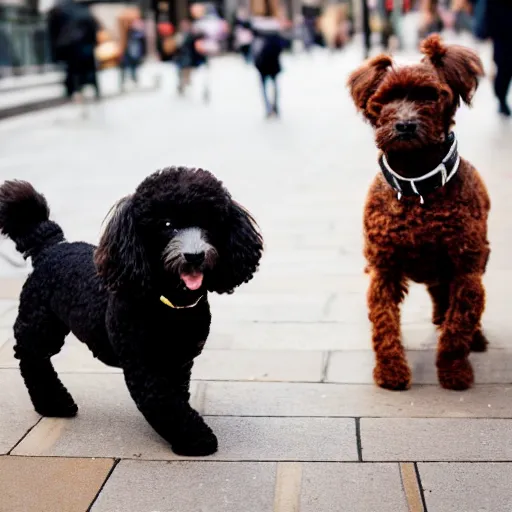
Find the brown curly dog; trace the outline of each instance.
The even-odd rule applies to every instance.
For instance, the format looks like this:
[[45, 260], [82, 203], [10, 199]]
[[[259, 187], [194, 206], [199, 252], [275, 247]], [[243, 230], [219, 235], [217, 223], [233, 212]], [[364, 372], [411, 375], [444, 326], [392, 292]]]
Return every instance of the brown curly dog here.
[[444, 46], [437, 34], [425, 40], [422, 45], [423, 60], [417, 65], [396, 68], [389, 56], [381, 55], [367, 62], [350, 76], [348, 84], [355, 104], [375, 130], [376, 143], [380, 151], [379, 163], [382, 171], [375, 179], [370, 189], [364, 213], [365, 254], [371, 279], [368, 292], [369, 317], [373, 328], [372, 339], [376, 357], [374, 379], [379, 386], [394, 390], [408, 389], [411, 383], [411, 373], [401, 341], [400, 320], [400, 304], [407, 292], [408, 280], [426, 284], [434, 305], [433, 321], [440, 329], [436, 364], [440, 385], [447, 389], [462, 390], [471, 386], [474, 379], [472, 367], [468, 359], [470, 351], [485, 351], [487, 344], [480, 325], [485, 302], [485, 293], [482, 278], [490, 252], [487, 237], [487, 220], [490, 204], [485, 185], [472, 165], [458, 156], [456, 137], [451, 131], [460, 99], [469, 104], [483, 70], [481, 61], [472, 50], [459, 46]]

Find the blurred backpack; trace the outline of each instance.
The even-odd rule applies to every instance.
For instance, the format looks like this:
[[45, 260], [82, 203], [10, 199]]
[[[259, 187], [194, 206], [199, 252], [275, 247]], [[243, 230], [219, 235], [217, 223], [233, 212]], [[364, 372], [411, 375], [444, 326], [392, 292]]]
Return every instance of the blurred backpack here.
[[127, 42], [126, 53], [131, 59], [136, 60], [140, 60], [144, 56], [145, 36], [144, 28], [133, 24], [129, 29], [127, 37]]

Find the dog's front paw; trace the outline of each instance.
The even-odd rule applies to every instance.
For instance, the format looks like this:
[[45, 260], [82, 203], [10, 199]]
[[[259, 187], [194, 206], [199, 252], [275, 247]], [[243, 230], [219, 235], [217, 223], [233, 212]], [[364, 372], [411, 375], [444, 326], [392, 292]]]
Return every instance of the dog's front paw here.
[[468, 358], [439, 362], [438, 363], [438, 377], [440, 385], [445, 389], [461, 391], [470, 388], [474, 381], [474, 375], [472, 366]]
[[218, 448], [218, 442], [216, 436], [208, 425], [200, 418], [192, 427], [185, 431], [176, 439], [171, 444], [172, 449], [177, 455], [188, 456], [205, 456], [210, 455], [216, 452]]
[[409, 389], [411, 382], [411, 370], [404, 359], [389, 359], [385, 361], [378, 360], [374, 369], [373, 375], [376, 384], [380, 387], [391, 390], [404, 390]]
[[71, 396], [67, 397], [62, 396], [58, 399], [48, 399], [34, 404], [35, 411], [42, 416], [47, 417], [51, 417], [70, 418], [77, 415], [78, 409]]

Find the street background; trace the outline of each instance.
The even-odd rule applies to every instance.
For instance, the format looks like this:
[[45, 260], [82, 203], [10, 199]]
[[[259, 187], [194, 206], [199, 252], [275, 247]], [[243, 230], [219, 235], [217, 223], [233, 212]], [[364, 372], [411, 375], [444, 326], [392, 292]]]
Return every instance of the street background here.
[[[0, 434], [0, 510], [20, 511], [171, 512], [394, 512], [427, 510], [431, 512], [510, 512], [512, 508], [512, 377], [512, 329], [509, 294], [512, 284], [510, 227], [512, 124], [498, 117], [489, 79], [483, 80], [471, 110], [463, 106], [456, 117], [460, 152], [478, 168], [489, 188], [492, 204], [489, 231], [492, 253], [486, 278], [488, 301], [483, 325], [492, 345], [488, 353], [471, 355], [476, 373], [476, 386], [463, 394], [439, 389], [434, 366], [436, 334], [431, 322], [431, 306], [424, 288], [413, 285], [404, 305], [403, 332], [415, 381], [411, 391], [395, 393], [376, 388], [372, 381], [373, 356], [365, 300], [367, 282], [362, 254], [362, 210], [368, 186], [378, 169], [372, 131], [356, 113], [345, 85], [348, 73], [361, 63], [362, 48], [357, 41], [339, 54], [316, 49], [312, 54], [288, 55], [283, 59], [281, 119], [265, 120], [255, 71], [238, 56], [219, 57], [212, 64], [212, 100], [205, 106], [198, 88], [182, 99], [175, 93], [175, 71], [170, 65], [152, 64], [142, 70], [147, 84], [160, 75], [161, 89], [135, 92], [97, 104], [69, 105], [0, 122], [0, 179], [26, 179], [47, 196], [53, 215], [69, 239], [97, 243], [108, 208], [153, 171], [175, 164], [206, 168], [222, 179], [234, 197], [255, 214], [267, 246], [258, 274], [232, 296], [211, 296], [213, 323], [211, 336], [194, 369], [193, 402], [219, 436], [219, 452], [205, 461], [181, 461], [153, 431], [137, 411], [118, 372], [97, 362], [72, 336], [54, 363], [81, 409], [75, 420], [40, 418], [33, 411], [12, 354], [12, 330], [20, 287], [29, 270], [7, 239], [0, 243]], [[490, 47], [478, 45], [487, 70], [492, 72]], [[399, 54], [399, 61], [416, 60], [420, 55], [412, 51]]]

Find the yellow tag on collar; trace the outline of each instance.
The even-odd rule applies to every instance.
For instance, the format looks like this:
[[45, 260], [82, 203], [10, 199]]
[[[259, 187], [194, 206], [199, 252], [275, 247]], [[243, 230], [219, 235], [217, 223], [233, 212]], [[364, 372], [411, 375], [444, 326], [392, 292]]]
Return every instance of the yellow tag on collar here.
[[174, 309], [185, 309], [194, 307], [200, 302], [203, 297], [204, 296], [200, 296], [198, 300], [192, 304], [183, 306], [179, 306], [175, 305], [168, 299], [164, 296], [160, 296], [160, 301], [164, 304]]

